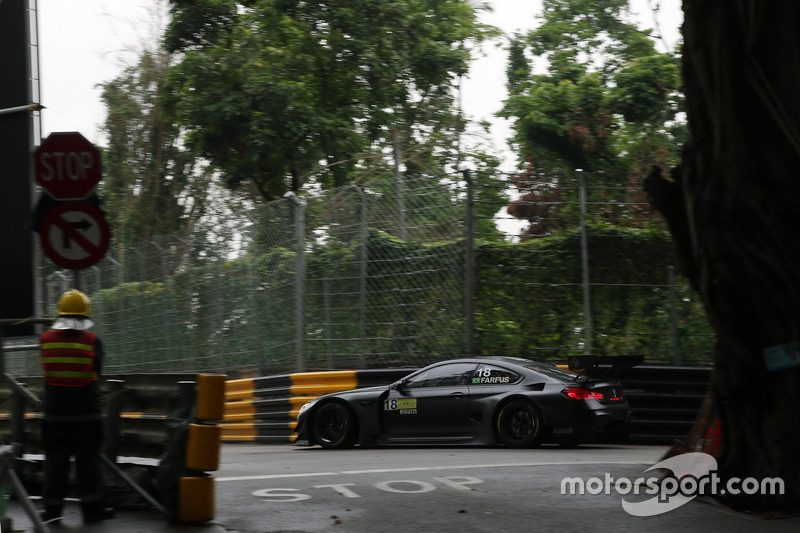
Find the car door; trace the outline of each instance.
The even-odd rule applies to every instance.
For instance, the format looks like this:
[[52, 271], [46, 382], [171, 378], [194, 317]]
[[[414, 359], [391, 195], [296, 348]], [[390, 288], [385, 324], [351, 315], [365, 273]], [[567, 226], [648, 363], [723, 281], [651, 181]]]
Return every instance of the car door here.
[[383, 403], [384, 435], [388, 438], [445, 438], [466, 434], [469, 400], [469, 382], [477, 365], [473, 363], [446, 363], [425, 369], [411, 376], [402, 382], [402, 386], [391, 388]]

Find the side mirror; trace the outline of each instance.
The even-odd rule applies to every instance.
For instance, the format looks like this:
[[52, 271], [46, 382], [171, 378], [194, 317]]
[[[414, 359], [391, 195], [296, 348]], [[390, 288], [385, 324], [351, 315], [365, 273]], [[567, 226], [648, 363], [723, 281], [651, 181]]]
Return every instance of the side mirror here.
[[390, 385], [390, 389], [392, 389], [397, 390], [402, 392], [405, 388], [405, 383], [403, 380], [399, 380]]

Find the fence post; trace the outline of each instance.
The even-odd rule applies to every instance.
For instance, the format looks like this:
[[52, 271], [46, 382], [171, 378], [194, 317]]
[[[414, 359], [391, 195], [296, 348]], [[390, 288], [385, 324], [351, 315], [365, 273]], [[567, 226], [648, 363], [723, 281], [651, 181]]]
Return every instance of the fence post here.
[[325, 277], [322, 281], [323, 299], [324, 330], [325, 334], [325, 343], [327, 355], [327, 368], [332, 371], [335, 367], [333, 356], [333, 344], [332, 339], [333, 335], [332, 328], [331, 305], [330, 298], [329, 278]]
[[400, 162], [401, 158], [400, 151], [398, 134], [396, 129], [392, 129], [394, 157], [395, 185], [397, 198], [398, 212], [399, 238], [405, 243], [407, 240], [405, 216], [404, 194], [403, 179], [400, 167]]
[[670, 309], [671, 327], [673, 343], [673, 350], [672, 365], [680, 365], [682, 361], [680, 343], [680, 334], [678, 326], [677, 309], [677, 303], [675, 279], [675, 270], [674, 266], [668, 266], [668, 277], [670, 304]]
[[162, 283], [161, 301], [162, 303], [161, 310], [163, 318], [163, 326], [166, 330], [166, 356], [160, 358], [159, 365], [160, 369], [166, 367], [161, 365], [173, 354], [172, 345], [173, 347], [172, 336], [172, 316], [171, 307], [172, 299], [169, 294], [170, 282], [167, 265], [166, 256], [166, 250], [155, 241], [151, 241], [151, 244], [157, 249], [160, 256]]
[[[210, 368], [216, 358], [216, 360], [219, 370], [223, 371], [225, 367], [225, 359], [223, 347], [224, 341], [224, 317], [225, 313], [223, 307], [223, 283], [226, 281], [223, 275], [223, 259], [220, 257], [216, 259], [215, 291], [216, 290], [215, 307], [217, 334], [209, 347], [209, 361], [208, 368]], [[214, 352], [217, 357], [211, 357]]]
[[295, 296], [295, 312], [297, 355], [297, 371], [302, 372], [307, 370], [305, 347], [305, 285], [306, 281], [305, 256], [305, 215], [303, 206], [301, 201], [295, 193], [290, 191], [283, 196], [288, 199], [292, 212], [296, 239], [296, 273]]
[[578, 180], [580, 211], [581, 253], [584, 318], [584, 340], [585, 346], [584, 353], [588, 355], [592, 353], [592, 321], [589, 264], [588, 246], [587, 227], [587, 196], [586, 185], [583, 171], [579, 169], [576, 172]]
[[359, 368], [365, 368], [366, 340], [366, 297], [367, 293], [366, 282], [367, 278], [368, 240], [368, 209], [366, 197], [360, 187], [354, 186], [358, 194], [360, 200], [361, 212], [360, 216], [361, 246], [359, 281], [359, 318], [360, 348], [358, 358]]
[[475, 339], [475, 313], [476, 279], [475, 240], [475, 188], [470, 172], [467, 168], [463, 173], [467, 188], [465, 223], [464, 288], [464, 310], [465, 332], [465, 357], [472, 357], [476, 356]]
[[[125, 307], [118, 304], [116, 321], [119, 325], [118, 333], [115, 335], [110, 335], [106, 336], [109, 340], [114, 337], [116, 351], [115, 355], [119, 358], [119, 369], [126, 369], [127, 357], [127, 351], [125, 328]], [[116, 273], [112, 272], [111, 276], [112, 280], [116, 278], [117, 287], [123, 284], [122, 276], [123, 268], [122, 264], [111, 257], [111, 255], [105, 258], [111, 262], [112, 268], [116, 268]], [[110, 331], [110, 326], [109, 322], [111, 317], [106, 315], [102, 323], [98, 325], [101, 332]]]

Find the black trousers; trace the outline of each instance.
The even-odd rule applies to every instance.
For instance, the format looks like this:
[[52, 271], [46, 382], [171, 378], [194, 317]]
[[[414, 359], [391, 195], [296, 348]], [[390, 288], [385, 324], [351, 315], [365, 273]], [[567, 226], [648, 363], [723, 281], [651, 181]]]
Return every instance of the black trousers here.
[[67, 494], [69, 483], [70, 459], [75, 457], [76, 475], [76, 489], [85, 510], [100, 506], [103, 493], [103, 484], [100, 460], [100, 451], [103, 438], [103, 422], [99, 419], [90, 421], [70, 422], [43, 420], [42, 425], [42, 437], [45, 454], [45, 480], [43, 494], [43, 501], [46, 507], [52, 509], [60, 509]]

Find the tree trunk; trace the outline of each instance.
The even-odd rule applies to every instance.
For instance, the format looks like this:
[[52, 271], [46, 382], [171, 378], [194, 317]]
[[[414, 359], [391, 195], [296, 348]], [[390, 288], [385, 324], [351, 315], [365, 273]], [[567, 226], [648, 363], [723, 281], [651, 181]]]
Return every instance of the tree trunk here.
[[719, 498], [733, 507], [761, 511], [800, 511], [800, 505], [800, 367], [769, 371], [764, 349], [800, 342], [800, 77], [800, 3], [795, 0], [684, 0], [684, 84], [690, 133], [681, 166], [673, 172], [674, 183], [652, 176], [648, 186], [653, 202], [666, 216], [688, 277], [702, 297], [717, 338], [713, 390], [722, 422], [722, 442], [718, 472], [723, 481], [733, 477], [761, 479], [779, 477], [785, 482], [785, 495], [724, 495]]

